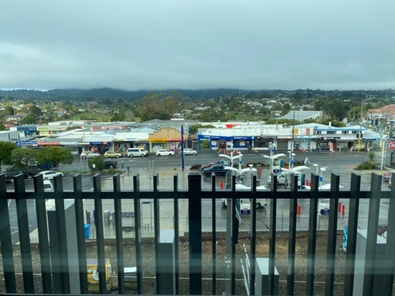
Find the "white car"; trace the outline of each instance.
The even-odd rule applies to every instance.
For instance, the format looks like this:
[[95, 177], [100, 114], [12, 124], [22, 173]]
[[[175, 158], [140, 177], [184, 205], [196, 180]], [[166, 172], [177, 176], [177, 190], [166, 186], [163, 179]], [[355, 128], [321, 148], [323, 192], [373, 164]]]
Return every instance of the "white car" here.
[[160, 149], [156, 152], [156, 156], [174, 156], [175, 154], [175, 152], [174, 151], [170, 151], [165, 149]]
[[183, 150], [183, 154], [186, 155], [197, 155], [197, 151], [192, 149], [193, 148], [186, 148]]
[[54, 190], [54, 188], [51, 181], [47, 180], [44, 180], [43, 183], [44, 187], [44, 191], [47, 192], [53, 192]]
[[43, 171], [37, 174], [39, 175], [43, 175], [43, 179], [46, 180], [53, 180], [54, 177], [61, 176], [63, 177], [65, 175], [61, 172], [53, 171]]

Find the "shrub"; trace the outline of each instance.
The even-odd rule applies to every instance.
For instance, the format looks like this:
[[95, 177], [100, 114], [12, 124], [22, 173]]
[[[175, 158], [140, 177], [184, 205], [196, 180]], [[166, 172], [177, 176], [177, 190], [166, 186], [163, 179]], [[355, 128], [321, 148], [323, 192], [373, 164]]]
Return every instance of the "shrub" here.
[[357, 170], [376, 170], [380, 168], [380, 165], [379, 167], [378, 163], [365, 162], [363, 163], [358, 165], [356, 169]]
[[104, 160], [105, 159], [101, 156], [99, 156], [88, 160], [88, 165], [92, 172], [93, 174], [96, 171], [101, 171], [103, 170], [105, 165]]

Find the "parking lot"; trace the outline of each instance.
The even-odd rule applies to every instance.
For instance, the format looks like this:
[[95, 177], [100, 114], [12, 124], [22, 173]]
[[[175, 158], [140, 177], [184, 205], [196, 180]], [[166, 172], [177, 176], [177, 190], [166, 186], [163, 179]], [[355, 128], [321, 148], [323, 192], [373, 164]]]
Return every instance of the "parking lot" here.
[[[153, 190], [152, 175], [159, 175], [159, 190], [172, 190], [174, 174], [178, 175], [179, 190], [186, 190], [188, 182], [189, 166], [184, 169], [178, 168], [171, 169], [164, 165], [160, 166], [156, 159], [142, 158], [130, 160], [133, 169], [121, 173], [121, 187], [123, 191], [132, 191], [133, 177], [136, 172], [135, 167], [140, 166], [140, 190]], [[360, 154], [342, 155], [338, 157], [332, 154], [319, 155], [321, 164], [318, 168], [326, 167], [326, 171], [322, 171], [322, 184], [327, 184], [332, 173], [340, 175], [342, 190], [349, 190], [351, 175], [354, 166], [366, 156]], [[153, 200], [141, 200], [142, 214], [141, 222], [143, 237], [151, 237], [154, 231]], [[169, 229], [174, 228], [174, 221], [173, 202], [168, 200], [160, 200], [160, 229]], [[277, 212], [277, 231], [287, 231], [289, 220], [289, 202], [279, 200]], [[113, 222], [108, 218], [110, 213], [114, 211], [113, 200], [103, 200], [103, 209], [105, 213], [105, 238], [115, 237], [115, 228]], [[222, 202], [219, 198], [216, 203], [216, 225], [218, 232], [225, 232], [227, 228], [228, 210], [222, 206]], [[267, 207], [257, 210], [257, 231], [268, 231], [270, 227], [270, 201]], [[301, 213], [297, 221], [297, 230], [308, 230], [309, 208], [309, 200], [299, 200]], [[188, 231], [188, 202], [182, 199], [179, 203], [179, 217], [180, 236]], [[211, 201], [203, 201], [202, 215], [204, 232], [210, 232], [212, 228]], [[371, 171], [357, 172], [362, 178], [362, 190], [369, 190], [370, 186]], [[250, 214], [240, 214], [240, 231], [250, 231]], [[362, 228], [366, 224], [368, 200], [362, 200], [360, 209], [361, 217], [359, 223]], [[113, 182], [112, 176], [102, 175], [102, 191], [112, 191]], [[348, 214], [347, 216], [348, 201], [344, 200], [341, 204], [345, 206], [345, 215], [340, 214], [338, 224], [339, 231], [347, 224]], [[318, 167], [314, 165], [315, 158], [309, 155], [310, 163], [305, 171], [306, 180], [311, 179], [311, 173], [316, 173]], [[269, 189], [268, 180], [270, 173], [266, 167], [259, 177], [259, 184]], [[92, 191], [92, 176], [83, 175], [83, 191]], [[328, 217], [324, 215], [318, 215], [318, 230], [326, 230]], [[92, 200], [84, 200], [85, 212], [90, 213], [93, 220], [94, 205]], [[66, 174], [64, 178], [64, 187], [67, 191], [72, 188], [72, 174]], [[132, 201], [122, 201], [123, 212], [134, 212]], [[211, 178], [202, 177], [202, 190], [211, 190]], [[217, 191], [221, 191], [224, 187], [225, 178], [217, 177]], [[381, 216], [385, 217], [388, 210], [388, 203], [382, 201]], [[257, 159], [257, 155], [246, 155], [243, 159], [248, 160]], [[133, 237], [134, 231], [124, 231], [124, 237]], [[144, 162], [155, 161], [155, 165], [151, 163], [143, 169], [140, 165]], [[92, 220], [91, 238], [95, 238], [94, 223]], [[190, 163], [195, 163], [197, 159], [192, 155], [189, 159]], [[252, 182], [249, 176], [244, 184], [248, 185]], [[388, 183], [383, 183], [383, 190], [388, 190]], [[26, 180], [27, 187], [31, 186], [32, 180]], [[218, 159], [217, 155], [211, 155], [211, 159]], [[168, 161], [175, 162], [174, 157]], [[281, 190], [286, 188], [282, 186], [278, 186]], [[14, 202], [10, 202], [11, 210]], [[36, 223], [31, 223], [33, 229]], [[385, 173], [379, 171], [375, 173]], [[32, 210], [32, 220], [34, 215]]]

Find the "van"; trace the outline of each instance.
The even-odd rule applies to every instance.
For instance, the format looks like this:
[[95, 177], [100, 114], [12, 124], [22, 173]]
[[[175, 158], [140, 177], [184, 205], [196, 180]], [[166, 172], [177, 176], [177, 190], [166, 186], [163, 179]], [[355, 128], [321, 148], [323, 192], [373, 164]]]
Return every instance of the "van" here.
[[128, 148], [127, 151], [127, 156], [130, 157], [143, 157], [147, 156], [148, 152], [141, 148]]

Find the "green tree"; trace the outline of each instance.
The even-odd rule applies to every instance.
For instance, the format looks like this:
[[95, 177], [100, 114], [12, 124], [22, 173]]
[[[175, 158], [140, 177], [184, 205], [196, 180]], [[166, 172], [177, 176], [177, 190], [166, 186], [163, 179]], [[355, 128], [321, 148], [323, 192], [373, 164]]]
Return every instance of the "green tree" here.
[[222, 114], [218, 111], [213, 109], [207, 109], [197, 116], [197, 120], [198, 119], [205, 122], [211, 122], [223, 119], [223, 118]]
[[168, 96], [162, 101], [163, 109], [164, 110], [166, 110], [169, 115], [170, 113], [170, 117], [173, 114], [178, 112], [179, 110], [179, 105], [176, 99], [172, 96]]
[[14, 115], [15, 113], [15, 111], [13, 107], [11, 106], [6, 106], [3, 114], [6, 115]]
[[93, 174], [96, 171], [101, 171], [103, 170], [105, 165], [104, 160], [105, 159], [101, 156], [99, 156], [88, 160], [88, 165], [92, 172]]
[[35, 150], [27, 148], [17, 148], [13, 150], [12, 149], [11, 158], [11, 159], [15, 167], [25, 171], [29, 169], [29, 166], [31, 166], [36, 163], [36, 158], [37, 150]]
[[[166, 120], [171, 118], [171, 113], [173, 108], [175, 108], [174, 103], [174, 98], [169, 96], [168, 100], [164, 99], [165, 94], [158, 94], [155, 92], [151, 92], [140, 100], [139, 104], [140, 112], [140, 116], [143, 121], [154, 119], [159, 119]], [[167, 107], [171, 110], [166, 109]]]
[[328, 124], [331, 123], [331, 126], [338, 127], [345, 127], [346, 125], [342, 122], [336, 119], [332, 118], [327, 118], [321, 121], [322, 124], [330, 125]]
[[22, 124], [34, 124], [38, 122], [38, 120], [35, 116], [31, 115], [28, 115], [24, 117], [22, 121]]
[[30, 115], [36, 118], [36, 121], [38, 121], [40, 116], [42, 115], [42, 112], [40, 108], [34, 105], [32, 105], [29, 109], [29, 115]]
[[124, 121], [125, 119], [124, 112], [119, 112], [117, 113], [113, 113], [115, 114], [111, 117], [110, 121], [111, 119], [111, 122]]
[[0, 131], [4, 131], [8, 129], [7, 128], [4, 124], [0, 124]]
[[42, 164], [51, 164], [55, 169], [60, 163], [67, 164], [72, 164], [74, 158], [72, 154], [70, 149], [62, 147], [52, 146], [47, 146], [37, 151], [37, 161]]
[[214, 128], [214, 126], [210, 125], [206, 125], [197, 124], [189, 126], [189, 133], [190, 135], [197, 134], [199, 128]]
[[0, 171], [3, 164], [9, 165], [12, 164], [12, 160], [11, 155], [12, 151], [17, 148], [17, 145], [14, 143], [1, 141], [0, 144]]

